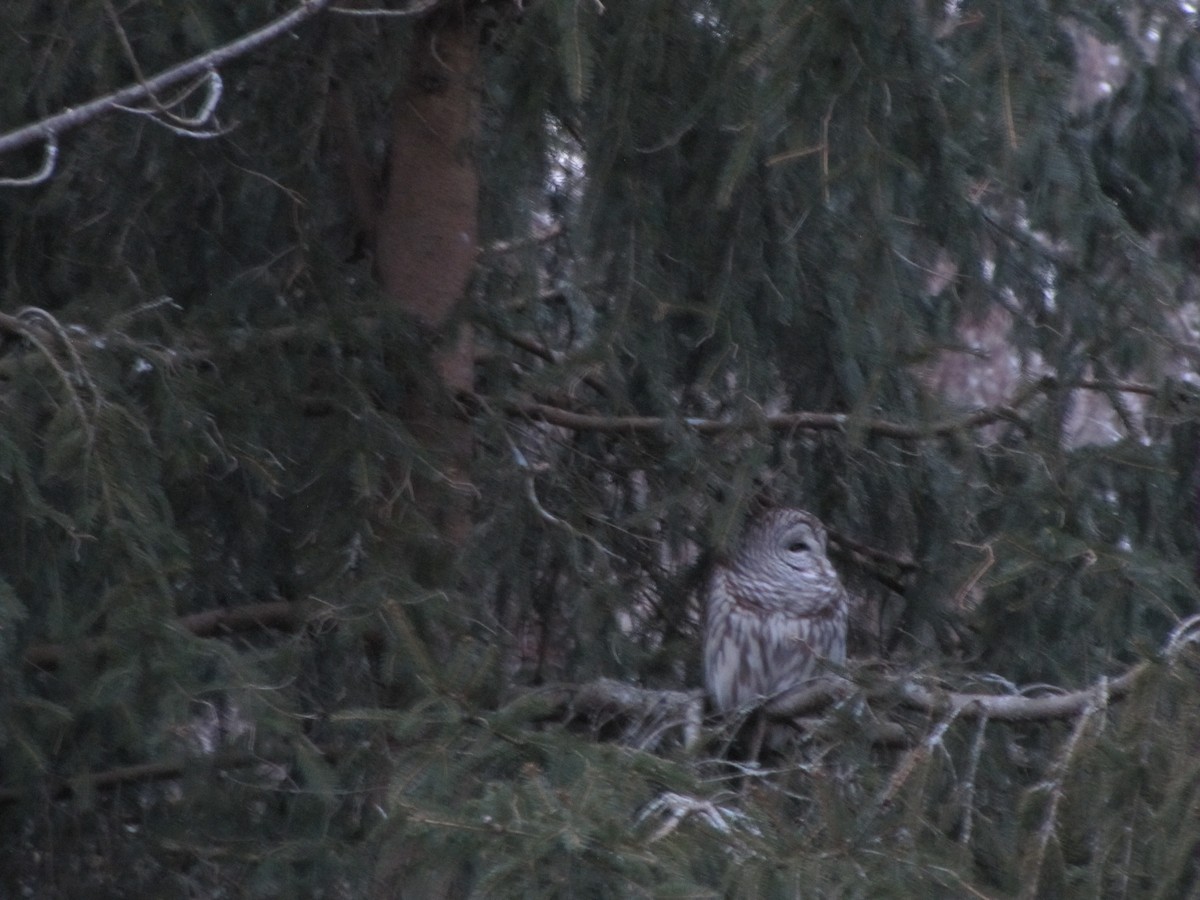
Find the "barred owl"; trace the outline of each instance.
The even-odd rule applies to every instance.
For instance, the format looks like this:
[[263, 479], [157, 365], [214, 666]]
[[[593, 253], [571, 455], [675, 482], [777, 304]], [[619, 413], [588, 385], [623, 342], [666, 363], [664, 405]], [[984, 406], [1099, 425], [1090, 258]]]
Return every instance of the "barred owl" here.
[[827, 532], [817, 517], [797, 509], [774, 509], [758, 517], [747, 528], [740, 545], [728, 564], [717, 566], [710, 580], [707, 601], [704, 659], [706, 689], [717, 711], [725, 712], [766, 702], [817, 675], [822, 658], [835, 665], [844, 664], [849, 604], [848, 595], [826, 554]]

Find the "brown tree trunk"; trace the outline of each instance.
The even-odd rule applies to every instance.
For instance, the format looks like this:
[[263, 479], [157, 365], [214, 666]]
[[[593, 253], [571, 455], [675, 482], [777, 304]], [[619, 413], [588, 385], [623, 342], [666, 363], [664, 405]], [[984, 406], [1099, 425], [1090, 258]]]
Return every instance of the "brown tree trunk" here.
[[427, 17], [416, 29], [406, 76], [394, 100], [388, 187], [377, 222], [375, 257], [378, 276], [385, 291], [426, 330], [432, 345], [432, 390], [416, 390], [405, 412], [409, 425], [440, 474], [431, 483], [414, 483], [418, 503], [438, 527], [442, 537], [457, 547], [465, 538], [470, 522], [472, 433], [468, 422], [457, 412], [453, 397], [472, 388], [474, 351], [470, 327], [463, 314], [465, 295], [477, 254], [478, 190], [475, 149], [480, 110], [479, 36], [474, 17], [457, 9]]

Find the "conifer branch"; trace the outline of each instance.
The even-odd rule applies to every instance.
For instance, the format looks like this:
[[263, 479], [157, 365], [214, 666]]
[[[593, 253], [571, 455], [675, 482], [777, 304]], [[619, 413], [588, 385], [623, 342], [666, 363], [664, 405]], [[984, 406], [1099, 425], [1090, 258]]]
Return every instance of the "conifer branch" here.
[[[219, 753], [209, 756], [168, 759], [113, 768], [57, 782], [47, 791], [52, 799], [64, 799], [78, 793], [83, 789], [98, 790], [115, 788], [125, 784], [138, 783], [148, 783], [182, 777], [190, 770], [201, 768], [221, 771], [279, 762], [257, 754], [238, 751]], [[32, 789], [4, 787], [0, 789], [0, 807], [17, 802], [33, 793]]]
[[[1098, 693], [1102, 693], [1106, 703], [1122, 699], [1130, 692], [1139, 677], [1147, 670], [1149, 663], [1139, 663], [1115, 679], [1101, 679], [1097, 684], [1083, 689], [1033, 697], [1022, 694], [991, 694], [955, 691], [926, 687], [908, 674], [884, 678], [879, 685], [870, 689], [870, 695], [880, 697], [897, 696], [904, 705], [931, 714], [971, 719], [982, 718], [992, 721], [1025, 722], [1075, 718], [1095, 706]], [[856, 692], [855, 684], [843, 677], [830, 675], [790, 691], [772, 700], [767, 713], [773, 718], [787, 721], [822, 709], [851, 696]]]
[[[204, 611], [181, 617], [175, 621], [175, 627], [199, 637], [209, 637], [220, 634], [272, 628], [289, 632], [298, 628], [305, 618], [295, 604], [289, 601], [273, 601]], [[30, 646], [22, 656], [26, 667], [47, 670], [58, 668], [67, 656], [88, 655], [103, 652], [108, 645], [104, 638], [94, 638], [75, 643], [43, 643]]]
[[[661, 749], [663, 740], [677, 732], [684, 747], [696, 746], [704, 698], [701, 691], [651, 690], [608, 678], [587, 683], [549, 685], [522, 694], [498, 711], [499, 716], [512, 723], [556, 720], [587, 723], [597, 736], [651, 752]], [[1085, 723], [1096, 711], [1125, 696], [1150, 663], [1140, 663], [1115, 680], [1102, 679], [1090, 688], [1044, 697], [984, 694], [934, 690], [918, 684], [905, 674], [870, 692], [882, 697], [897, 688], [904, 705], [941, 716], [940, 724], [898, 767], [880, 799], [885, 803], [953, 722], [961, 718], [1015, 722], [1073, 718]], [[198, 765], [224, 770], [280, 761], [245, 752], [226, 752], [207, 757], [163, 760], [115, 768], [57, 784], [50, 793], [57, 800], [71, 795], [80, 783], [97, 790], [179, 777]], [[214, 610], [179, 619], [181, 625], [197, 634], [211, 634], [225, 628], [261, 627], [267, 621], [283, 624], [298, 622], [293, 605], [282, 601], [229, 610]], [[767, 714], [773, 719], [791, 721], [854, 695], [856, 688], [846, 677], [827, 676], [773, 700]], [[1182, 646], [1196, 642], [1199, 616], [1182, 623], [1169, 638], [1165, 653], [1172, 659]], [[30, 793], [27, 789], [0, 787], [0, 806], [14, 803]], [[1053, 773], [1061, 776], [1078, 740], [1073, 738]], [[63, 650], [55, 645], [54, 651], [40, 650], [44, 658], [60, 662]], [[895, 734], [886, 731], [887, 742], [895, 743]]]
[[[1133, 381], [1080, 379], [1068, 383], [1049, 375], [1032, 380], [1005, 402], [924, 424], [910, 424], [849, 414], [801, 411], [723, 419], [583, 413], [539, 401], [510, 401], [502, 407], [511, 415], [521, 416], [576, 431], [621, 434], [655, 433], [681, 427], [703, 434], [749, 431], [763, 427], [773, 431], [805, 430], [846, 432], [859, 431], [897, 439], [916, 441], [940, 438], [1003, 421], [1025, 425], [1018, 410], [1036, 397], [1055, 390], [1084, 390], [1105, 393], [1131, 393], [1155, 398], [1165, 393], [1162, 386]], [[254, 339], [280, 344], [304, 336], [318, 337], [329, 333], [328, 322], [309, 326], [288, 325], [254, 331]], [[498, 331], [498, 337], [552, 364], [564, 364], [564, 353], [545, 346], [528, 335]], [[176, 350], [176, 359], [204, 359], [217, 351], [211, 347], [194, 347]], [[25, 327], [18, 318], [0, 313], [0, 328], [25, 338]], [[357, 333], [371, 335], [379, 325], [377, 318], [361, 315], [353, 320]], [[578, 379], [600, 393], [607, 393], [607, 387], [592, 375], [586, 373]], [[483, 397], [467, 395], [461, 398], [469, 404], [487, 407]], [[225, 346], [237, 348], [244, 347], [244, 339], [233, 338]], [[129, 343], [123, 335], [100, 334]], [[83, 335], [76, 341], [93, 340], [96, 335]], [[892, 559], [906, 569], [912, 563]]]
[[961, 432], [1003, 420], [1020, 420], [1015, 405], [1005, 404], [984, 408], [967, 415], [921, 425], [911, 425], [880, 419], [863, 418], [843, 413], [795, 412], [726, 419], [687, 417], [676, 419], [653, 416], [615, 416], [581, 413], [534, 401], [519, 401], [508, 404], [511, 412], [572, 430], [622, 434], [653, 433], [680, 426], [703, 435], [753, 430], [760, 427], [775, 431], [805, 430], [847, 432], [853, 429], [903, 440], [924, 440]]
[[1108, 701], [1123, 699], [1132, 689], [1137, 680], [1148, 668], [1149, 663], [1139, 663], [1117, 678], [1112, 680], [1104, 679], [1091, 687], [1044, 696], [979, 694], [931, 689], [910, 680], [900, 683], [901, 696], [906, 705], [928, 712], [943, 710], [954, 711], [970, 718], [984, 717], [997, 721], [1038, 721], [1073, 718], [1086, 713], [1095, 705], [1097, 692], [1103, 691]]
[[910, 424], [849, 414], [800, 411], [725, 419], [694, 417], [673, 418], [656, 416], [610, 415], [583, 413], [535, 401], [513, 401], [507, 406], [511, 414], [524, 416], [572, 430], [622, 434], [653, 433], [681, 426], [700, 434], [746, 431], [763, 428], [775, 431], [803, 430], [848, 432], [859, 431], [902, 440], [924, 440], [948, 436], [1003, 421], [1025, 425], [1018, 410], [1035, 397], [1047, 392], [1064, 388], [1104, 392], [1135, 393], [1156, 397], [1161, 390], [1152, 385], [1137, 382], [1081, 380], [1066, 385], [1050, 375], [1030, 382], [1006, 402], [978, 409], [970, 413], [922, 424]]
[[[940, 690], [921, 685], [909, 674], [887, 677], [867, 691], [869, 697], [897, 697], [908, 707], [940, 716], [947, 725], [958, 719], [1013, 722], [1025, 722], [1075, 718], [1095, 709], [1101, 696], [1105, 705], [1125, 697], [1150, 664], [1141, 662], [1116, 679], [1102, 679], [1092, 687], [1045, 696], [1004, 695]], [[607, 679], [577, 685], [562, 684], [536, 689], [520, 696], [502, 710], [505, 717], [534, 720], [584, 720], [602, 724], [620, 724], [627, 734], [640, 733], [629, 723], [669, 722], [669, 727], [684, 727], [690, 719], [692, 707], [700, 700], [699, 691], [653, 690]], [[859, 689], [847, 678], [830, 675], [787, 692], [772, 700], [766, 712], [772, 719], [787, 722], [817, 712], [854, 695]], [[655, 738], [662, 737], [662, 730], [656, 730]]]
[[[18, 336], [34, 347], [55, 373], [84, 433], [86, 453], [90, 455], [95, 439], [95, 415], [102, 405], [102, 396], [83, 361], [78, 348], [72, 341], [67, 329], [51, 314], [37, 307], [25, 307], [15, 316], [0, 313], [0, 328]], [[57, 341], [70, 359], [72, 371], [68, 371], [63, 363], [50, 347], [51, 340]], [[91, 395], [93, 415], [89, 416], [78, 384], [86, 385]]]
[[679, 732], [684, 746], [692, 746], [698, 737], [703, 705], [702, 691], [657, 690], [640, 687], [612, 679], [599, 679], [583, 684], [559, 684], [537, 688], [522, 694], [502, 709], [500, 714], [508, 720], [585, 722], [598, 734], [615, 737], [623, 743], [650, 751], [660, 748], [663, 740], [672, 732]]

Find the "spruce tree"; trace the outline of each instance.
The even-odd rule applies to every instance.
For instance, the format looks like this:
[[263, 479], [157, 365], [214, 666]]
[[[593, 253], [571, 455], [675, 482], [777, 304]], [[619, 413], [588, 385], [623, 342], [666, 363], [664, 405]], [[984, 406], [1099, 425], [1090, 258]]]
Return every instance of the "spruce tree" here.
[[[1197, 888], [1196, 454], [1197, 24], [1190, 6], [1141, 2], [854, 3], [710, 0], [356, 3], [9, 0], [0, 70], [0, 704], [1, 893], [45, 897], [1187, 896]], [[788, 711], [801, 720], [795, 746], [754, 766], [730, 762], [739, 723], [704, 717], [699, 687], [703, 582], [755, 509], [782, 503], [811, 509], [831, 527], [837, 563], [855, 596], [850, 665]], [[87, 105], [130, 85], [120, 102]]]

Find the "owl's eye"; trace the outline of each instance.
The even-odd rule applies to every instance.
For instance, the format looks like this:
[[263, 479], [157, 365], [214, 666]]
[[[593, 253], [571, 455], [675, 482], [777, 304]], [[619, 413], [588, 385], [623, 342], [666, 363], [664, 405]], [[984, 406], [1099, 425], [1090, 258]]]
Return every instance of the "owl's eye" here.
[[787, 548], [789, 552], [797, 553], [809, 551], [811, 549], [809, 543], [803, 540], [797, 540], [790, 543]]

